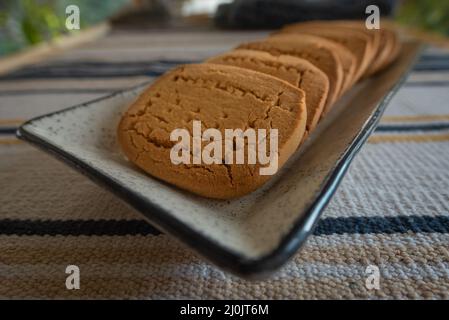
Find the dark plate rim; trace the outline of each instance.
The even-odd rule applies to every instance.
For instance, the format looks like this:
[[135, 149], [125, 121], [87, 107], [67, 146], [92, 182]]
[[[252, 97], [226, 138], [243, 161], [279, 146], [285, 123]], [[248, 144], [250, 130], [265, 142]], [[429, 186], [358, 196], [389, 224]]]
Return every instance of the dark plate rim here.
[[[159, 229], [180, 239], [191, 247], [194, 248], [206, 258], [219, 266], [243, 278], [254, 279], [261, 278], [275, 271], [294, 255], [313, 231], [320, 216], [335, 192], [353, 159], [370, 135], [375, 129], [388, 103], [405, 81], [424, 47], [420, 46], [408, 67], [388, 93], [380, 100], [375, 110], [369, 117], [335, 166], [329, 173], [315, 199], [306, 211], [296, 220], [291, 229], [283, 238], [274, 250], [258, 259], [248, 259], [233, 251], [224, 247], [214, 240], [196, 231], [189, 226], [170, 215], [163, 209], [150, 201], [127, 188], [111, 176], [102, 173], [86, 163], [42, 138], [26, 130], [26, 126], [42, 119], [79, 108], [87, 107], [98, 102], [121, 95], [147, 85], [154, 80], [151, 80], [125, 90], [114, 92], [105, 96], [61, 110], [36, 117], [22, 124], [18, 129], [16, 134], [18, 138], [28, 142], [61, 160], [99, 185], [104, 187], [142, 213], [148, 222], [155, 225]], [[306, 225], [312, 226], [306, 229]]]

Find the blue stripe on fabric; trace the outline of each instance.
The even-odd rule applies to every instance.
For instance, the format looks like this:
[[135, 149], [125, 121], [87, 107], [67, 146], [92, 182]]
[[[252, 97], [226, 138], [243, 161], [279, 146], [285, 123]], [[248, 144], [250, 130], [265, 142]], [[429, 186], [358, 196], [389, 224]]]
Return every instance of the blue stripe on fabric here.
[[0, 134], [2, 135], [6, 135], [15, 134], [15, 133], [17, 129], [17, 127], [0, 127]]
[[[440, 122], [436, 123], [428, 123], [406, 124], [382, 124], [378, 125], [375, 131], [378, 132], [412, 132], [414, 131], [421, 132], [449, 130], [449, 122]], [[14, 134], [18, 127], [0, 127], [0, 134]]]
[[400, 132], [423, 131], [438, 131], [445, 130], [449, 129], [449, 122], [443, 123], [437, 122], [439, 123], [429, 123], [407, 124], [382, 124], [378, 125], [375, 131], [378, 132]]
[[[161, 233], [143, 220], [30, 220], [2, 219], [0, 222], [0, 235], [41, 236], [47, 235], [54, 236], [58, 235], [69, 236], [113, 236], [136, 235], [156, 235]], [[378, 234], [407, 233], [411, 232], [416, 233], [449, 233], [449, 216], [408, 216], [386, 217], [375, 216], [373, 217], [347, 217], [325, 218], [319, 221], [313, 233], [316, 236], [321, 236], [337, 234]]]

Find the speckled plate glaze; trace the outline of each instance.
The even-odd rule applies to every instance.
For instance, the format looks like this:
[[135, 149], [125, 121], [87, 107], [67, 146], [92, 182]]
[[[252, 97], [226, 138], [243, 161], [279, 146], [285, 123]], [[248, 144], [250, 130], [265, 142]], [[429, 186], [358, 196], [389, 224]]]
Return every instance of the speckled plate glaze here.
[[268, 274], [283, 265], [300, 247], [311, 232], [321, 213], [332, 196], [356, 153], [374, 129], [388, 102], [405, 78], [416, 58], [420, 48], [419, 44], [406, 43], [396, 63], [380, 74], [357, 85], [340, 100], [300, 149], [267, 185], [252, 194], [233, 201], [221, 201], [202, 198], [176, 188], [147, 175], [125, 160], [116, 144], [116, 129], [119, 118], [128, 105], [148, 84], [144, 84], [131, 90], [121, 92], [28, 121], [18, 129], [18, 136], [52, 154], [114, 193], [142, 213], [151, 224], [182, 241], [219, 266], [243, 277], [252, 278]]

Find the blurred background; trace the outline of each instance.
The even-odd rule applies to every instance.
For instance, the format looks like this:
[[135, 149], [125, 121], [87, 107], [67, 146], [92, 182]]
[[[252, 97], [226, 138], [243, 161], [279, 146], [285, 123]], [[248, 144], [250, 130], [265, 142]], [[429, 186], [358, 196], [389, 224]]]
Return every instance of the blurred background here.
[[368, 4], [375, 4], [379, 6], [381, 14], [390, 18], [405, 26], [449, 36], [449, 0], [404, 0], [400, 1], [390, 0], [367, 1], [363, 0], [234, 0], [105, 0], [101, 1], [89, 0], [0, 0], [0, 56], [8, 55], [35, 44], [49, 41], [66, 34], [80, 32], [76, 30], [68, 31], [65, 25], [66, 15], [65, 10], [68, 5], [77, 5], [80, 10], [80, 30], [107, 21], [115, 28], [175, 28], [182, 29], [205, 28], [240, 29], [274, 29], [286, 23], [315, 19], [354, 19], [366, 16], [365, 9]]

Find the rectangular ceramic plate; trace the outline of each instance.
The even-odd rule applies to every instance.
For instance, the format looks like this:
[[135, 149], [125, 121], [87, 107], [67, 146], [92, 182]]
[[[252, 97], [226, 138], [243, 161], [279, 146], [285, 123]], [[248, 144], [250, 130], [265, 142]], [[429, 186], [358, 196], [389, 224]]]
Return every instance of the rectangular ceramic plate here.
[[196, 196], [148, 176], [124, 159], [116, 143], [116, 127], [119, 119], [130, 103], [148, 84], [30, 120], [19, 128], [18, 136], [53, 154], [101, 185], [107, 188], [141, 212], [148, 221], [161, 230], [179, 239], [219, 266], [241, 276], [250, 277], [265, 275], [277, 269], [295, 253], [311, 232], [321, 213], [332, 196], [354, 156], [374, 129], [388, 102], [404, 80], [418, 55], [420, 45], [413, 43], [406, 43], [397, 61], [383, 73], [359, 83], [339, 101], [301, 148], [266, 186], [250, 195], [231, 201], [212, 200]]

